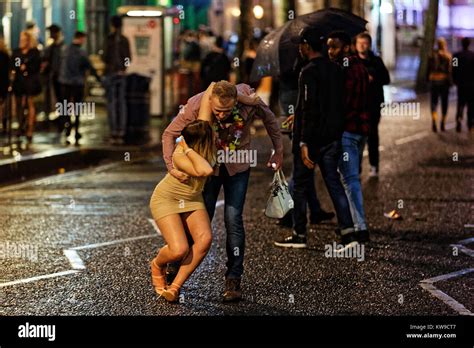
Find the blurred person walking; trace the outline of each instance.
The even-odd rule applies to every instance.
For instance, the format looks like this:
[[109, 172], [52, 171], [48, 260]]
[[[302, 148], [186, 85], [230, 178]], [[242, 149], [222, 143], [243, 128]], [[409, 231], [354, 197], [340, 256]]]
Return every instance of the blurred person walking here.
[[73, 106], [75, 120], [74, 124], [75, 132], [75, 145], [79, 145], [79, 139], [83, 136], [79, 133], [80, 117], [80, 110], [86, 109], [80, 107], [84, 100], [84, 93], [86, 74], [89, 70], [100, 82], [100, 78], [91, 63], [86, 52], [82, 47], [85, 44], [87, 35], [83, 32], [77, 31], [74, 35], [72, 43], [64, 48], [61, 58], [61, 65], [59, 77], [59, 82], [63, 85], [64, 100], [68, 102], [67, 107], [63, 107], [63, 115], [60, 116], [66, 132], [66, 143], [69, 144], [68, 138], [71, 132], [72, 127], [71, 120], [71, 106]]
[[440, 127], [441, 131], [445, 131], [445, 125], [448, 109], [448, 103], [449, 91], [452, 80], [452, 67], [451, 63], [452, 59], [452, 55], [448, 50], [446, 40], [441, 36], [437, 41], [437, 49], [433, 51], [430, 55], [428, 63], [428, 76], [431, 86], [431, 102], [432, 124], [432, 131], [437, 133], [437, 121], [438, 117], [437, 110], [439, 99], [441, 99], [441, 103], [442, 117], [440, 123]]
[[[34, 103], [34, 97], [41, 93], [40, 71], [41, 61], [40, 51], [37, 48], [37, 42], [30, 32], [24, 31], [20, 33], [19, 47], [13, 51], [11, 61], [14, 72], [13, 89], [16, 101], [16, 113], [20, 123], [20, 135], [26, 135], [29, 145], [32, 141], [36, 117], [36, 111]], [[27, 108], [27, 115], [24, 114], [25, 108]]]
[[469, 49], [470, 43], [470, 39], [466, 37], [462, 39], [462, 51], [455, 53], [453, 61], [453, 80], [457, 87], [457, 92], [458, 98], [457, 102], [456, 123], [456, 131], [461, 132], [461, 123], [465, 107], [467, 106], [467, 125], [468, 131], [474, 131], [474, 52]]
[[10, 83], [10, 67], [11, 65], [10, 60], [10, 56], [3, 37], [0, 37], [0, 116], [2, 127], [2, 132], [4, 135], [7, 131], [8, 123], [8, 113], [5, 109], [6, 103], [6, 99], [8, 94], [8, 90]]
[[113, 144], [123, 144], [126, 130], [127, 122], [126, 79], [125, 72], [131, 61], [131, 55], [129, 41], [121, 32], [122, 24], [122, 18], [118, 16], [113, 16], [110, 21], [110, 28], [111, 32], [107, 37], [105, 41], [103, 59], [105, 63], [105, 67], [104, 86], [106, 90], [107, 106], [107, 111], [111, 136], [110, 141]]
[[[61, 56], [64, 45], [64, 40], [61, 29], [58, 25], [53, 24], [46, 29], [50, 31], [50, 38], [52, 39], [52, 43], [45, 48], [42, 53], [42, 65], [41, 69], [46, 79], [45, 111], [48, 116], [53, 111], [55, 111], [50, 107], [56, 103], [54, 102], [62, 102], [64, 98], [62, 94], [62, 87], [59, 81], [59, 76], [61, 64]], [[58, 130], [60, 134], [64, 130], [60, 128], [61, 124], [61, 120], [59, 117], [58, 122]], [[51, 90], [54, 90], [54, 98], [51, 98]], [[56, 101], [51, 103], [52, 99]]]
[[370, 125], [368, 137], [368, 147], [370, 168], [369, 177], [377, 177], [379, 173], [379, 135], [378, 128], [381, 117], [381, 104], [384, 103], [384, 95], [383, 86], [390, 83], [390, 75], [381, 58], [371, 50], [372, 40], [371, 36], [366, 32], [356, 35], [355, 42], [355, 47], [359, 58], [367, 70], [369, 75], [368, 97], [369, 99], [369, 111], [370, 115], [369, 119]]

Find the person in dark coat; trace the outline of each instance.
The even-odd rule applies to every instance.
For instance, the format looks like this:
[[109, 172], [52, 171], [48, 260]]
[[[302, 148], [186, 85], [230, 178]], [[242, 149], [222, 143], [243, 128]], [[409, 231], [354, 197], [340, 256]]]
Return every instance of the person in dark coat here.
[[[20, 121], [20, 130], [21, 134], [25, 133], [29, 144], [31, 143], [36, 119], [36, 112], [33, 100], [33, 97], [41, 93], [40, 73], [41, 59], [40, 52], [36, 47], [37, 45], [36, 40], [30, 32], [24, 30], [20, 35], [19, 47], [13, 51], [11, 61], [14, 72], [13, 90], [17, 103], [17, 115]], [[28, 107], [28, 113], [26, 117], [24, 115], [24, 108]]]
[[111, 33], [107, 36], [104, 47], [104, 54], [103, 58], [106, 67], [105, 71], [104, 86], [106, 90], [107, 106], [107, 110], [111, 135], [111, 143], [120, 144], [124, 142], [124, 136], [126, 131], [127, 119], [126, 100], [125, 96], [126, 92], [126, 80], [125, 71], [132, 61], [129, 40], [121, 33], [122, 23], [122, 19], [118, 16], [113, 16], [110, 21], [111, 27]]
[[202, 90], [206, 90], [209, 85], [213, 82], [217, 82], [223, 80], [228, 81], [230, 76], [231, 68], [231, 64], [229, 59], [225, 53], [223, 47], [223, 39], [220, 35], [217, 39], [211, 52], [206, 55], [201, 65], [201, 76]]
[[[61, 60], [61, 66], [59, 76], [59, 81], [63, 87], [63, 94], [68, 103], [75, 103], [72, 105], [78, 105], [84, 101], [84, 92], [86, 77], [86, 72], [89, 70], [100, 82], [100, 78], [91, 63], [86, 53], [81, 47], [86, 42], [86, 33], [78, 31], [74, 35], [73, 44], [66, 46], [63, 50]], [[72, 127], [71, 120], [71, 114], [69, 111], [61, 115], [66, 131], [66, 139], [70, 135]], [[75, 141], [78, 146], [79, 140], [82, 136], [79, 132], [80, 114], [76, 109], [74, 113], [75, 119]]]
[[10, 56], [4, 42], [4, 38], [0, 37], [0, 118], [2, 121], [2, 127], [3, 133], [5, 133], [7, 128], [7, 114], [5, 109], [4, 109], [8, 91], [9, 84], [10, 60]]
[[51, 44], [46, 47], [42, 53], [42, 72], [46, 79], [45, 111], [48, 115], [52, 111], [51, 104], [51, 86], [54, 93], [54, 100], [57, 102], [63, 102], [62, 88], [59, 79], [59, 72], [61, 64], [61, 52], [64, 46], [64, 42], [61, 29], [57, 24], [53, 24], [47, 28], [50, 32], [50, 36], [53, 41]]
[[463, 117], [464, 109], [467, 105], [467, 126], [469, 131], [474, 131], [474, 51], [469, 50], [470, 42], [469, 38], [466, 37], [462, 39], [462, 51], [455, 53], [453, 61], [453, 80], [457, 87], [458, 101], [457, 100], [456, 127], [457, 132], [461, 132], [461, 122]]
[[359, 58], [366, 68], [369, 74], [369, 84], [368, 89], [369, 99], [370, 127], [368, 137], [369, 162], [371, 166], [369, 176], [374, 177], [378, 177], [379, 167], [379, 138], [378, 127], [381, 116], [381, 105], [384, 101], [384, 95], [383, 86], [390, 83], [390, 75], [381, 58], [375, 55], [370, 49], [372, 42], [371, 36], [365, 32], [356, 36], [355, 41], [355, 47]]

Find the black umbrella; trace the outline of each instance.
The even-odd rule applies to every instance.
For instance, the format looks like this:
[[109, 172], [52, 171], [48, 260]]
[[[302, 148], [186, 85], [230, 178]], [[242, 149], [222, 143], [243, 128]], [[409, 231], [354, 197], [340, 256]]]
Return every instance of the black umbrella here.
[[266, 76], [279, 76], [284, 73], [293, 69], [294, 64], [298, 56], [298, 45], [291, 41], [298, 36], [303, 28], [310, 27], [317, 28], [323, 35], [327, 35], [331, 32], [337, 30], [343, 30], [352, 37], [366, 30], [365, 28], [367, 21], [360, 17], [340, 9], [329, 8], [313, 12], [305, 15], [299, 16], [295, 19], [288, 22], [280, 28], [271, 32], [262, 39], [257, 50], [257, 55], [252, 70], [250, 78], [251, 82], [255, 82]]

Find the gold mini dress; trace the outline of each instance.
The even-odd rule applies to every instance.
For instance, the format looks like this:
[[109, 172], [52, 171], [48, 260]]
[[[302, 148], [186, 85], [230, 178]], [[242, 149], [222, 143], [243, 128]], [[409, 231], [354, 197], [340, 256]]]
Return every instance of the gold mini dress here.
[[[206, 209], [203, 199], [202, 193], [207, 177], [190, 177], [187, 183], [182, 183], [177, 179], [168, 173], [167, 173], [165, 177], [159, 182], [155, 188], [150, 200], [150, 209], [155, 222], [168, 215], [193, 211], [201, 209]], [[177, 153], [185, 153], [180, 146], [178, 146], [173, 155]]]

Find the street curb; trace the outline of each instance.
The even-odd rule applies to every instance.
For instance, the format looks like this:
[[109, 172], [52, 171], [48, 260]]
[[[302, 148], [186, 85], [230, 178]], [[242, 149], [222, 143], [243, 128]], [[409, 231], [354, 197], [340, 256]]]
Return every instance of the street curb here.
[[161, 144], [154, 143], [142, 146], [128, 146], [112, 147], [108, 146], [98, 147], [85, 147], [56, 149], [22, 157], [21, 160], [9, 159], [0, 161], [0, 186], [8, 185], [48, 175], [59, 174], [57, 173], [81, 169], [102, 164], [106, 162], [112, 162], [128, 160], [161, 150]]

